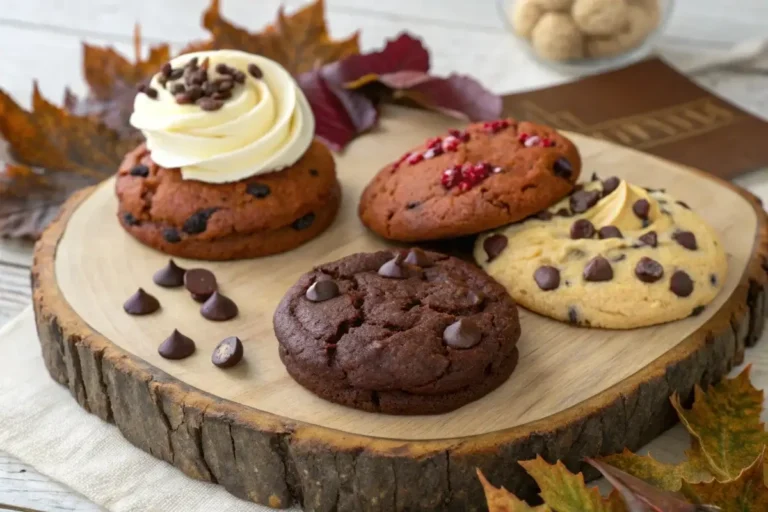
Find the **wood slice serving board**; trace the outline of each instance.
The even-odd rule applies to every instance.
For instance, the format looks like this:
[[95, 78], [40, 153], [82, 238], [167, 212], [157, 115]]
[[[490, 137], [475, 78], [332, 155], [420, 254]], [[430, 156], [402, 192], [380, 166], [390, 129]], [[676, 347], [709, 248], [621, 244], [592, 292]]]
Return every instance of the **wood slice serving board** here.
[[[355, 214], [360, 191], [378, 169], [421, 140], [450, 128], [446, 118], [414, 110], [388, 109], [379, 130], [354, 142], [337, 161], [345, 199], [338, 219], [323, 236], [287, 254], [238, 262], [206, 263], [178, 260], [182, 266], [204, 266], [216, 272], [223, 291], [240, 305], [241, 315], [231, 322], [215, 323], [204, 320], [185, 291], [161, 289], [151, 283], [152, 272], [164, 265], [168, 257], [136, 242], [118, 226], [112, 180], [74, 196], [37, 245], [33, 272], [35, 312], [44, 358], [52, 377], [69, 388], [82, 407], [117, 426], [132, 443], [201, 480], [217, 482], [239, 497], [280, 508], [299, 502], [308, 510], [485, 510], [485, 503], [475, 472], [478, 467], [495, 483], [524, 496], [533, 495], [535, 487], [516, 462], [540, 454], [550, 460], [563, 459], [572, 470], [581, 469], [581, 458], [638, 447], [668, 427], [676, 419], [667, 399], [673, 391], [689, 397], [694, 384], [716, 381], [743, 357], [744, 347], [754, 342], [761, 332], [766, 309], [764, 260], [768, 247], [766, 215], [753, 195], [709, 175], [602, 141], [571, 134], [585, 159], [584, 174], [617, 175], [644, 186], [664, 188], [688, 203], [718, 230], [729, 253], [729, 273], [723, 292], [700, 316], [661, 326], [623, 332], [577, 328], [523, 311], [519, 365], [507, 383], [485, 397], [451, 413], [431, 416], [401, 417], [367, 413], [324, 402], [294, 383], [281, 365], [272, 328], [272, 312], [286, 289], [315, 264], [389, 245], [365, 230]], [[246, 360], [227, 372], [210, 364], [210, 353], [219, 339], [236, 334], [244, 340]], [[184, 361], [166, 361], [157, 355], [157, 345], [176, 327], [196, 340], [199, 351]], [[130, 317], [122, 311], [122, 302], [141, 285], [161, 299], [162, 312], [146, 317]]]

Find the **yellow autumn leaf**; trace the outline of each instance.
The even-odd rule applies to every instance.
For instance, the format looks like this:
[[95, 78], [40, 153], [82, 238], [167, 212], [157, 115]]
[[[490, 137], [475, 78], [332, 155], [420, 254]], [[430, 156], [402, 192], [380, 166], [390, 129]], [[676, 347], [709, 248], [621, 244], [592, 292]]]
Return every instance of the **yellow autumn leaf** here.
[[683, 483], [682, 493], [695, 504], [712, 505], [719, 507], [722, 512], [763, 512], [768, 511], [768, 489], [764, 481], [765, 462], [764, 458], [765, 450], [763, 449], [753, 463], [741, 471], [736, 478], [725, 482], [715, 481], [695, 484]]
[[498, 488], [494, 487], [485, 477], [479, 469], [477, 469], [477, 475], [484, 489], [489, 512], [553, 512], [547, 505], [543, 505], [532, 507], [502, 487]]

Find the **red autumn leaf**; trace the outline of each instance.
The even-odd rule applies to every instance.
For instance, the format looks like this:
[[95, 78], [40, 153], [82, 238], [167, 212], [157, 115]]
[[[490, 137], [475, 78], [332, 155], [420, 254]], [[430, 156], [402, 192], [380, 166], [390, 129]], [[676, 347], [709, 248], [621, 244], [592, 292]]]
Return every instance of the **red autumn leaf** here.
[[[300, 86], [306, 95], [314, 114], [316, 126], [316, 136], [332, 149], [339, 151], [359, 133], [347, 110], [333, 92], [325, 80], [320, 70], [301, 74], [298, 80]], [[376, 110], [363, 103], [360, 117], [367, 115], [372, 111], [375, 115]]]

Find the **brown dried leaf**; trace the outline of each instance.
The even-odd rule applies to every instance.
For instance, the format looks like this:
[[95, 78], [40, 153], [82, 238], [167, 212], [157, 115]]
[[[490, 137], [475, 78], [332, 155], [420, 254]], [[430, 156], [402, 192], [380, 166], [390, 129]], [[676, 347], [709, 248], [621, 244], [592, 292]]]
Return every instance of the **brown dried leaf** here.
[[210, 7], [204, 12], [203, 25], [212, 34], [211, 47], [216, 49], [229, 48], [262, 55], [280, 63], [294, 76], [360, 52], [357, 31], [346, 39], [335, 41], [330, 38], [324, 16], [325, 12], [324, 0], [318, 0], [290, 15], [286, 15], [281, 6], [276, 22], [260, 33], [251, 33], [230, 23], [221, 17], [219, 0], [212, 0]]

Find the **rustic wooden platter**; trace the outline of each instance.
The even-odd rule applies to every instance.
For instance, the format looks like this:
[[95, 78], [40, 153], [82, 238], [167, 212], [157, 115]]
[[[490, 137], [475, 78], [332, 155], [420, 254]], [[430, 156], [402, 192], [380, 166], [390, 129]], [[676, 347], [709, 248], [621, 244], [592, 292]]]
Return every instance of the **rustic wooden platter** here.
[[[726, 373], [761, 332], [766, 309], [764, 261], [768, 246], [766, 215], [755, 196], [712, 176], [605, 142], [572, 134], [585, 160], [584, 174], [618, 175], [644, 186], [664, 188], [686, 201], [718, 230], [729, 255], [729, 273], [723, 292], [700, 316], [661, 326], [631, 331], [579, 329], [523, 311], [520, 362], [510, 380], [489, 395], [452, 413], [432, 416], [400, 417], [361, 412], [325, 402], [293, 383], [280, 362], [270, 320], [278, 300], [299, 275], [315, 265], [350, 253], [387, 247], [387, 243], [365, 231], [356, 216], [356, 205], [362, 188], [377, 170], [416, 142], [452, 127], [445, 118], [414, 110], [388, 109], [378, 131], [353, 143], [337, 161], [345, 197], [338, 220], [323, 236], [288, 254], [248, 261], [213, 263], [178, 260], [185, 267], [202, 266], [215, 271], [223, 292], [239, 303], [241, 315], [231, 322], [215, 323], [204, 320], [184, 290], [165, 290], [152, 285], [151, 276], [168, 258], [128, 237], [116, 223], [112, 180], [74, 196], [37, 245], [33, 270], [35, 312], [44, 358], [52, 377], [69, 388], [82, 407], [119, 427], [129, 441], [198, 479], [217, 482], [239, 497], [280, 508], [299, 502], [308, 510], [483, 510], [486, 506], [474, 471], [480, 467], [492, 482], [522, 495], [531, 495], [536, 487], [515, 462], [540, 454], [549, 460], [563, 459], [571, 469], [581, 469], [581, 458], [640, 446], [670, 425], [675, 417], [667, 399], [674, 391], [688, 397], [695, 383], [708, 384]], [[167, 361], [157, 355], [157, 345], [176, 327], [196, 340], [198, 352], [184, 361]], [[232, 334], [244, 340], [246, 360], [227, 372], [209, 363], [214, 344]], [[141, 285], [161, 300], [162, 311], [148, 317], [131, 317], [122, 312], [122, 302]]]

